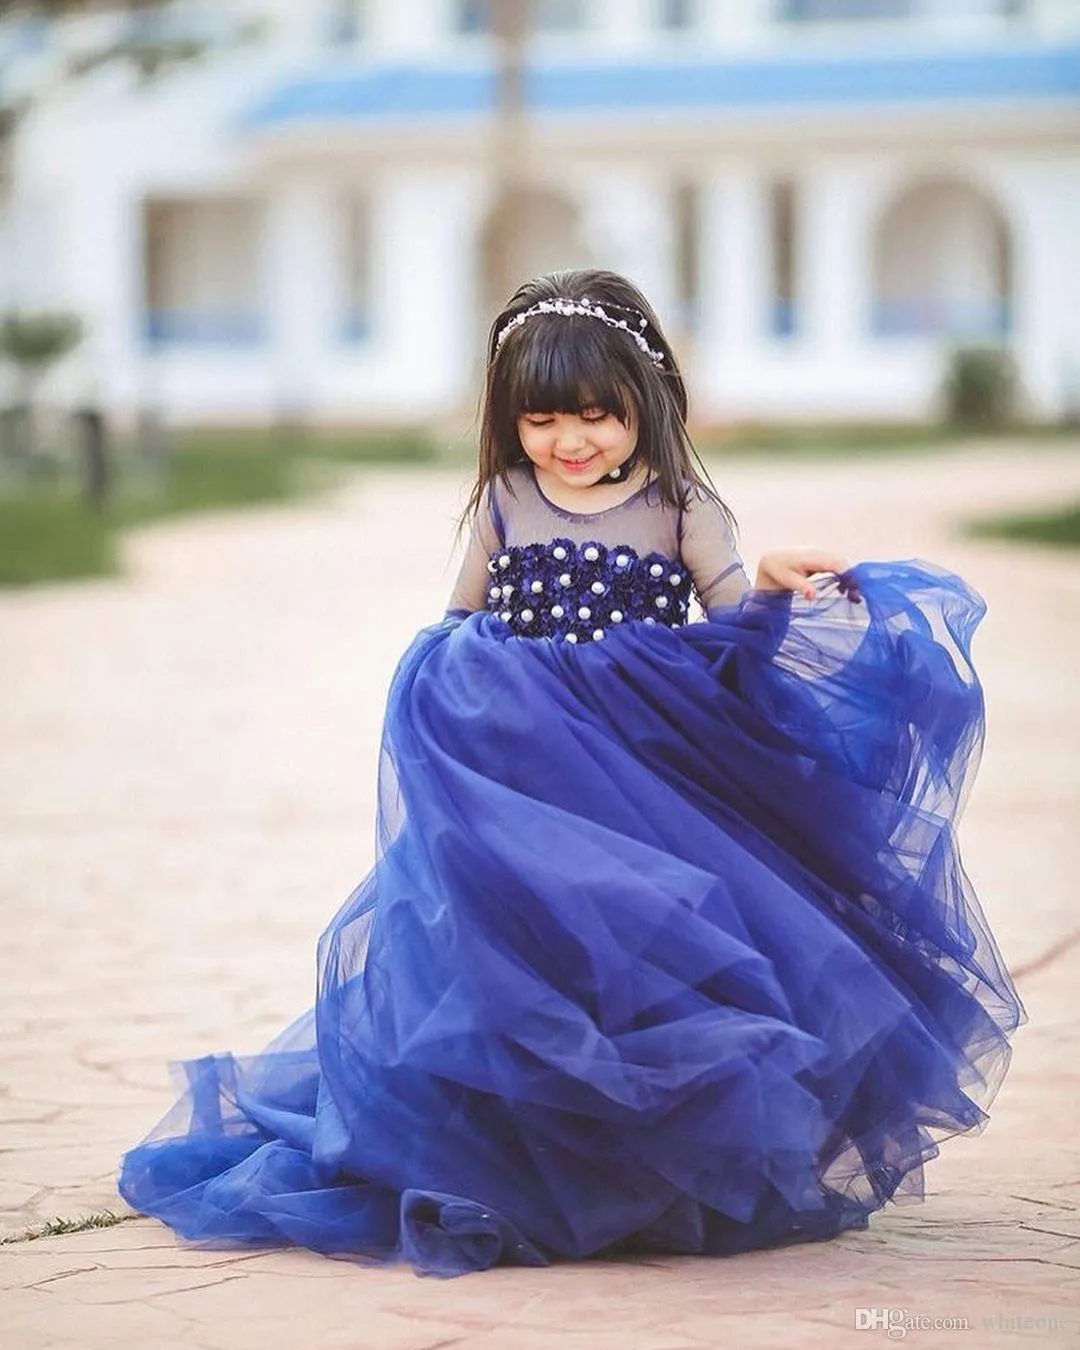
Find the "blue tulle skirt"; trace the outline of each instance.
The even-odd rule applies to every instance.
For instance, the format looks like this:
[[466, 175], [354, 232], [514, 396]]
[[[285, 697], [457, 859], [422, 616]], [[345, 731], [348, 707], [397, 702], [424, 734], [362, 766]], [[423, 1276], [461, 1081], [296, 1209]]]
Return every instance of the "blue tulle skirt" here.
[[859, 1229], [887, 1200], [922, 1193], [922, 1166], [945, 1136], [980, 1127], [1009, 1062], [1008, 1034], [1026, 1018], [960, 863], [954, 830], [983, 741], [983, 703], [968, 651], [984, 605], [957, 576], [916, 563], [862, 564], [845, 577], [862, 595], [856, 603], [835, 583], [813, 602], [752, 594], [738, 607], [677, 631], [630, 622], [588, 646], [514, 637], [489, 613], [425, 629], [401, 661], [388, 700], [380, 774], [379, 859], [322, 936], [316, 1005], [259, 1056], [214, 1055], [180, 1065], [184, 1094], [155, 1131], [123, 1159], [120, 1189], [127, 1202], [191, 1239], [224, 1245], [292, 1243], [365, 1261], [403, 1260], [434, 1274], [627, 1252], [729, 1253]]

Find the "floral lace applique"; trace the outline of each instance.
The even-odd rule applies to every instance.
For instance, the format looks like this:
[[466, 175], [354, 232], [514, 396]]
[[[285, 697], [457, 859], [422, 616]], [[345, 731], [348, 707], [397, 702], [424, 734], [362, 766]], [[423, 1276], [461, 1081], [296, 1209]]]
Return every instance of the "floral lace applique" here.
[[572, 643], [602, 640], [609, 627], [635, 620], [677, 628], [687, 621], [691, 583], [683, 564], [655, 551], [641, 558], [631, 546], [610, 546], [588, 541], [578, 544], [560, 537], [548, 543], [506, 547], [492, 554], [487, 565], [490, 578], [486, 607], [507, 623], [516, 636], [560, 638]]

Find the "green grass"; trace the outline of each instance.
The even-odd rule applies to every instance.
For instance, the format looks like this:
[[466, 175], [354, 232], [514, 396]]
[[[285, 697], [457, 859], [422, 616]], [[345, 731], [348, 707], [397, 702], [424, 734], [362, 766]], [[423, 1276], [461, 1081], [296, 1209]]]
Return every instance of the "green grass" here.
[[745, 425], [733, 428], [729, 433], [703, 432], [694, 441], [703, 456], [757, 456], [765, 454], [792, 457], [830, 457], [900, 452], [931, 452], [960, 445], [967, 441], [1007, 440], [1017, 436], [1029, 441], [1051, 441], [1079, 437], [1080, 430], [1055, 424], [1031, 424], [1001, 431], [985, 431], [934, 423], [888, 423], [854, 424], [832, 425]]
[[115, 530], [107, 519], [88, 510], [84, 504], [72, 496], [35, 488], [19, 497], [0, 498], [0, 586], [18, 586], [113, 574], [118, 568]]
[[1051, 512], [1007, 517], [973, 522], [968, 528], [968, 533], [976, 537], [999, 538], [1020, 542], [1035, 543], [1064, 548], [1080, 548], [1080, 500]]
[[50, 1237], [112, 1227], [139, 1218], [134, 1214], [117, 1215], [110, 1211], [100, 1211], [81, 1217], [72, 1219], [60, 1217], [52, 1218], [41, 1224], [26, 1228], [21, 1234], [14, 1234], [0, 1238], [0, 1245], [6, 1245], [37, 1240]]
[[289, 501], [334, 484], [344, 468], [360, 465], [430, 463], [436, 456], [435, 441], [419, 433], [358, 434], [246, 431], [180, 433], [171, 440], [168, 476], [160, 488], [121, 497], [116, 507], [118, 523], [131, 525], [163, 517], [216, 509], [229, 509]]
[[167, 469], [158, 472], [122, 447], [114, 461], [118, 488], [103, 510], [96, 513], [81, 500], [70, 480], [8, 488], [7, 494], [0, 493], [0, 588], [115, 574], [119, 567], [119, 539], [125, 529], [155, 520], [208, 511], [283, 503], [332, 487], [348, 467], [367, 464], [423, 464], [436, 458], [435, 440], [419, 433], [305, 435], [297, 432], [185, 432], [171, 438]]

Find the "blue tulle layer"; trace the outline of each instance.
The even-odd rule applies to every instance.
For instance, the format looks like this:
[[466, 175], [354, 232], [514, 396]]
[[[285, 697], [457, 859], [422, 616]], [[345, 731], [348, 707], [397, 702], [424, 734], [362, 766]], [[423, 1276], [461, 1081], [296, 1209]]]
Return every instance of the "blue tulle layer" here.
[[959, 861], [954, 830], [981, 747], [984, 709], [968, 651], [983, 603], [958, 577], [914, 561], [853, 568], [861, 604], [832, 587], [812, 603], [753, 594], [737, 608], [677, 631], [630, 622], [590, 646], [516, 637], [492, 614], [448, 621], [421, 633], [401, 662], [389, 697], [380, 777], [379, 860], [322, 937], [316, 1006], [257, 1057], [212, 1056], [182, 1065], [185, 1094], [150, 1137], [123, 1158], [121, 1193], [190, 1239], [233, 1245], [294, 1243], [363, 1260], [402, 1260], [437, 1274], [622, 1251], [727, 1253], [865, 1228], [868, 1214], [899, 1193], [921, 1194], [922, 1166], [945, 1136], [980, 1126], [1009, 1061], [1008, 1035], [1025, 1016]]

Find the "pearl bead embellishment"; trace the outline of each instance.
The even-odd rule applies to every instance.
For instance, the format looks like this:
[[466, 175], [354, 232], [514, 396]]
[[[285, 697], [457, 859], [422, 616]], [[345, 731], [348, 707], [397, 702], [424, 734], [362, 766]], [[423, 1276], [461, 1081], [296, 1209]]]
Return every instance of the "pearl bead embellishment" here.
[[678, 558], [656, 551], [640, 557], [633, 546], [554, 539], [545, 544], [505, 545], [491, 554], [486, 566], [495, 577], [487, 583], [486, 608], [506, 624], [510, 633], [521, 638], [566, 640], [575, 645], [603, 641], [612, 627], [634, 621], [671, 627], [685, 625], [692, 585]]

